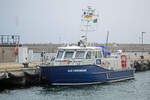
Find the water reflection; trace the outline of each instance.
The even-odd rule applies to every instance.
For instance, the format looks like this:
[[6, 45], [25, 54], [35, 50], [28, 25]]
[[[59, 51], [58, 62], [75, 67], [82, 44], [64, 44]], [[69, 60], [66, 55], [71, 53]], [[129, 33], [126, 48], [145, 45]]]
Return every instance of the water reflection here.
[[49, 94], [52, 95], [50, 94], [54, 95], [58, 95], [69, 96], [67, 95], [74, 96], [90, 96], [95, 95], [93, 94], [97, 92], [96, 91], [100, 90], [98, 89], [103, 89], [103, 86], [97, 85], [86, 85], [84, 86], [51, 86], [43, 87], [43, 88], [40, 92], [40, 94], [49, 95]]

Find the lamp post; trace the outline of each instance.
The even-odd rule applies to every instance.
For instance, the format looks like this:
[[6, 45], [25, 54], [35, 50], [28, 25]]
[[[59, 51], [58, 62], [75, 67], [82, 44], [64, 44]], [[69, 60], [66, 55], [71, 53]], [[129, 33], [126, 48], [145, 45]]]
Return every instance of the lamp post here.
[[[142, 32], [142, 48], [143, 48], [143, 50], [142, 50], [142, 56], [143, 56], [143, 52], [144, 52], [144, 45], [143, 45], [144, 40], [143, 40], [143, 34], [145, 34], [146, 32]], [[144, 57], [143, 58], [144, 58]]]

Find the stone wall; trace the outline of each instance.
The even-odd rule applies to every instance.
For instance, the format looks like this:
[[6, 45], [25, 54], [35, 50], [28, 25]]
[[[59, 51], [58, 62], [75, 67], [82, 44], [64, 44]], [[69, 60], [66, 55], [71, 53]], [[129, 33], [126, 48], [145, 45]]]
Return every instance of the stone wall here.
[[54, 53], [57, 51], [57, 47], [59, 47], [63, 45], [61, 44], [24, 44], [21, 46], [26, 47], [27, 47], [29, 51], [30, 49], [33, 50], [34, 53], [41, 53], [43, 51], [47, 52]]
[[16, 55], [14, 53], [14, 48], [16, 47], [0, 47], [0, 63], [11, 62], [16, 62]]

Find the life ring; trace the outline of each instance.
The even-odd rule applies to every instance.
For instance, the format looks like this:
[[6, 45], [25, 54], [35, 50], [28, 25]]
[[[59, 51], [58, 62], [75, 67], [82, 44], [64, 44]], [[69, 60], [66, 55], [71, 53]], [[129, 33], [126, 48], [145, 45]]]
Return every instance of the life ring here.
[[121, 63], [122, 67], [126, 67], [127, 59], [127, 55], [121, 55]]
[[15, 56], [16, 55], [18, 55], [18, 47], [17, 45], [14, 49]]

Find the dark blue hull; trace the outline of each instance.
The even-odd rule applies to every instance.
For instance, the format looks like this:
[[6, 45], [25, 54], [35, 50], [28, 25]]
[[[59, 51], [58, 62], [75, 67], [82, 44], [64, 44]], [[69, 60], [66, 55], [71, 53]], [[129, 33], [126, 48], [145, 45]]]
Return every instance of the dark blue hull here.
[[134, 69], [129, 69], [118, 71], [108, 70], [103, 68], [96, 65], [78, 65], [74, 66], [54, 66], [52, 67], [48, 66], [40, 67], [41, 69], [41, 73], [42, 79], [44, 79], [46, 80], [53, 85], [77, 85], [90, 84], [94, 84], [107, 82], [111, 82], [124, 80], [134, 78]]

